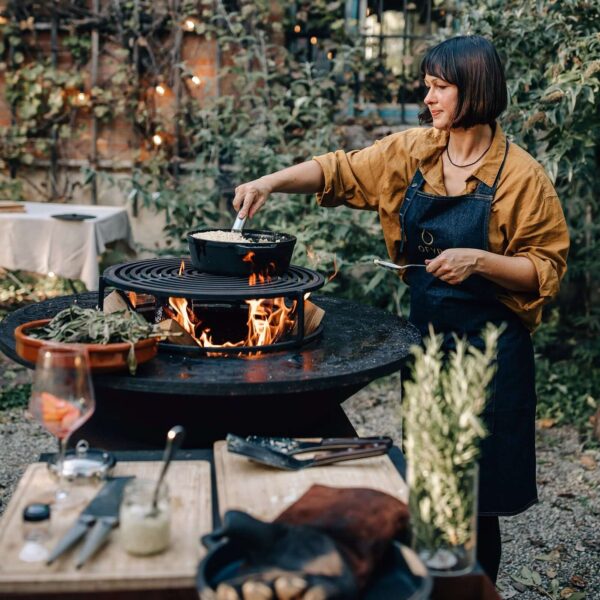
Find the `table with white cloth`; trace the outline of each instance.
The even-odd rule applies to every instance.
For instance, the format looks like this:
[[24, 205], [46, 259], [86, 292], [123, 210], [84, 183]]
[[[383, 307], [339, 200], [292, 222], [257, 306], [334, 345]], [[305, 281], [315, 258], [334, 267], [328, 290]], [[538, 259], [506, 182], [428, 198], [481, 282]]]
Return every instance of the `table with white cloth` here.
[[[133, 240], [130, 222], [127, 211], [123, 207], [79, 205], [35, 202], [24, 202], [26, 212], [10, 212], [0, 213], [0, 267], [10, 270], [23, 270], [46, 274], [52, 273], [73, 280], [77, 279], [83, 281], [89, 290], [97, 290], [99, 275], [98, 257], [106, 250], [106, 245], [121, 239], [133, 250]], [[89, 215], [94, 218], [77, 221], [59, 220], [51, 215], [74, 214]]]

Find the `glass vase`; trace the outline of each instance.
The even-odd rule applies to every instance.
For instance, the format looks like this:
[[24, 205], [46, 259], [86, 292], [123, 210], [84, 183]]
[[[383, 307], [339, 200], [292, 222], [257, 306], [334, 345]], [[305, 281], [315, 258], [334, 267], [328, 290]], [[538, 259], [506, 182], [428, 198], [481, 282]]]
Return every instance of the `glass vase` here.
[[451, 470], [431, 473], [420, 471], [418, 465], [409, 468], [409, 500], [413, 547], [433, 576], [458, 576], [469, 572], [475, 567], [476, 559], [478, 484], [478, 464], [465, 467], [456, 467]]

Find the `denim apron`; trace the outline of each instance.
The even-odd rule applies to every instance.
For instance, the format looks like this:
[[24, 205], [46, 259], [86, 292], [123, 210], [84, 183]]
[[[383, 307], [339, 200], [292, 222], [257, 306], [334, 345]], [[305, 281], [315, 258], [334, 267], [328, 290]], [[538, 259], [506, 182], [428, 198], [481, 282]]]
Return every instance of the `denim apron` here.
[[[488, 390], [488, 397], [483, 415], [489, 434], [482, 442], [480, 462], [479, 511], [480, 516], [512, 515], [522, 512], [537, 501], [535, 449], [535, 411], [536, 403], [534, 357], [530, 334], [516, 315], [496, 298], [494, 283], [480, 276], [472, 275], [459, 285], [451, 285], [419, 268], [408, 268], [405, 278], [411, 293], [410, 321], [418, 327], [422, 335], [427, 335], [430, 322], [436, 331], [444, 336], [444, 351], [449, 352], [455, 347], [453, 335], [466, 336], [470, 343], [483, 349], [483, 342], [480, 333], [486, 323], [505, 324], [505, 329], [498, 342], [497, 372]], [[403, 236], [400, 249], [410, 263], [424, 263], [425, 259], [433, 259], [447, 248], [465, 248], [488, 249], [488, 227], [491, 205], [508, 151], [508, 141], [505, 156], [493, 186], [480, 182], [473, 193], [460, 196], [439, 196], [422, 192], [423, 176], [418, 168], [409, 186], [400, 213]]]

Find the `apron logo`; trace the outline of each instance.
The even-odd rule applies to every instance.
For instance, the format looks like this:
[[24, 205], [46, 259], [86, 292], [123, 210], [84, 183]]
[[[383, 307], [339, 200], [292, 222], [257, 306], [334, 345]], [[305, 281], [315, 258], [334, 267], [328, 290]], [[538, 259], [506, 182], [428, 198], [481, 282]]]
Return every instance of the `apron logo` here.
[[421, 233], [421, 237], [423, 244], [418, 244], [418, 250], [420, 253], [427, 254], [438, 255], [443, 251], [439, 248], [433, 247], [434, 237], [432, 233], [424, 229], [423, 229]]
[[434, 239], [433, 235], [429, 232], [427, 230], [423, 229], [421, 235], [422, 240], [425, 245], [430, 246], [433, 244]]

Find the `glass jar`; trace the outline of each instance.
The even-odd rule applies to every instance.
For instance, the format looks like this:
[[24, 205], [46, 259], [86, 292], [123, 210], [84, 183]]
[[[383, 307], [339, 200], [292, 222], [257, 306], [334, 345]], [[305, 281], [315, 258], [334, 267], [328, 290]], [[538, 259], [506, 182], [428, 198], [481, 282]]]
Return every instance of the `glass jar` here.
[[134, 479], [126, 486], [120, 509], [120, 537], [122, 545], [128, 553], [136, 555], [148, 555], [161, 552], [169, 546], [170, 540], [170, 506], [167, 483], [163, 482], [159, 491], [157, 505], [154, 509], [152, 503], [156, 482], [150, 480]]
[[409, 500], [413, 545], [414, 549], [426, 565], [431, 574], [435, 576], [458, 576], [469, 572], [474, 568], [476, 561], [478, 486], [478, 464], [455, 469], [451, 476], [441, 477], [435, 473], [426, 473], [419, 470], [418, 466], [413, 470], [409, 463]]
[[25, 506], [23, 511], [22, 530], [24, 544], [19, 554], [19, 558], [25, 562], [41, 562], [46, 560], [48, 556], [48, 551], [44, 544], [50, 539], [50, 508], [49, 504], [35, 503]]

